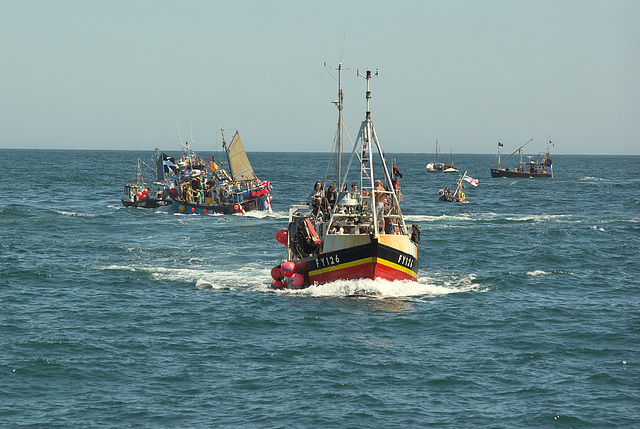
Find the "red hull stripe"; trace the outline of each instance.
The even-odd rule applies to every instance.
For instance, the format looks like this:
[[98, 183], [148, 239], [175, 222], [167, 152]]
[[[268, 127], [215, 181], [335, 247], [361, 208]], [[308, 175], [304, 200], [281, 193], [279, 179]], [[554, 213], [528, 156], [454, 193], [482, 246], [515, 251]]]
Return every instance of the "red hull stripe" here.
[[381, 258], [377, 258], [377, 261], [378, 265], [383, 265], [387, 267], [389, 269], [402, 272], [409, 276], [413, 278], [417, 278], [417, 273], [411, 269]]
[[304, 274], [310, 283], [324, 283], [339, 280], [346, 280], [362, 278], [374, 279], [379, 278], [390, 280], [417, 280], [418, 263], [416, 258], [387, 246], [372, 242], [372, 243], [305, 258], [296, 262], [298, 272]]
[[374, 258], [370, 257], [347, 263], [333, 266], [308, 272], [310, 283], [316, 282], [320, 283], [342, 279], [343, 280], [362, 278], [371, 278], [369, 279], [381, 278], [391, 280], [416, 280], [418, 274], [412, 270], [381, 258], [376, 258], [378, 262], [374, 264]]
[[324, 283], [339, 280], [347, 280], [363, 278], [373, 279], [380, 278], [388, 280], [416, 280], [416, 276], [405, 272], [407, 270], [398, 270], [383, 264], [376, 264], [374, 269], [373, 262], [364, 262], [358, 265], [349, 264], [345, 264], [341, 267], [334, 267], [330, 270], [319, 270], [309, 273], [309, 279], [311, 283]]
[[373, 263], [373, 257], [370, 257], [342, 264], [340, 264], [321, 269], [309, 271], [309, 277], [314, 276], [332, 272], [333, 271], [344, 270], [348, 270], [349, 268], [356, 267], [361, 265]]

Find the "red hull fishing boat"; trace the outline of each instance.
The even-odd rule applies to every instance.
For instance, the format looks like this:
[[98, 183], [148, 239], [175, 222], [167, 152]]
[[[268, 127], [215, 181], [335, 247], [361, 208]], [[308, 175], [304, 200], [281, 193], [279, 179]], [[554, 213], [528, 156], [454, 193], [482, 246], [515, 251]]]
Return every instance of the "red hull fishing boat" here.
[[[290, 207], [288, 228], [277, 231], [276, 240], [286, 246], [284, 262], [272, 270], [273, 288], [302, 288], [338, 280], [361, 279], [359, 278], [416, 281], [418, 269], [418, 245], [420, 232], [416, 224], [410, 230], [406, 227], [399, 203], [398, 169], [393, 169], [391, 176], [373, 125], [369, 108], [371, 93], [369, 89], [370, 79], [378, 75], [367, 71], [365, 75], [357, 74], [367, 80], [366, 117], [362, 123], [349, 160], [343, 174], [342, 146], [343, 122], [342, 117], [343, 95], [340, 85], [341, 63], [338, 68], [338, 101], [334, 102], [339, 110], [338, 128], [328, 171], [333, 170], [328, 193], [324, 193], [322, 183], [318, 181], [311, 197], [314, 204], [299, 204]], [[351, 165], [358, 165], [357, 169], [349, 176]], [[374, 167], [379, 173], [380, 180], [375, 180]], [[332, 191], [337, 183], [341, 192]], [[347, 182], [352, 182], [351, 190], [347, 191]]]

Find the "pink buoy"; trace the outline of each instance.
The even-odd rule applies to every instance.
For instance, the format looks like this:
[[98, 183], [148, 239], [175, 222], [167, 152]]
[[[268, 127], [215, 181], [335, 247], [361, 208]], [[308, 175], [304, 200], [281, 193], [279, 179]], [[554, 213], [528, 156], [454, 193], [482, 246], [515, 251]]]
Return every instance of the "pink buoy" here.
[[298, 273], [294, 273], [291, 277], [292, 284], [297, 287], [299, 287], [303, 285], [305, 281], [303, 275]]
[[142, 193], [141, 191], [138, 191], [136, 194], [137, 197], [140, 198], [141, 198], [143, 194]]
[[280, 267], [276, 266], [274, 267], [273, 267], [271, 271], [271, 275], [274, 280], [278, 280], [282, 279], [282, 274], [280, 270]]
[[280, 270], [281, 270], [282, 275], [286, 277], [290, 277], [295, 273], [296, 269], [296, 268], [295, 264], [291, 261], [286, 261], [288, 262], [283, 263]]
[[238, 210], [239, 209], [239, 205], [237, 204], [235, 204], [234, 207], [235, 210]]
[[277, 231], [276, 236], [276, 241], [282, 244], [286, 245], [288, 242], [288, 231], [285, 229], [281, 229]]
[[196, 208], [194, 207], [190, 210], [195, 213], [196, 212]]
[[283, 289], [284, 287], [284, 283], [280, 280], [275, 280], [271, 283], [271, 287], [275, 289]]
[[208, 209], [204, 208], [206, 209], [203, 209], [203, 211], [206, 215], [208, 213]]

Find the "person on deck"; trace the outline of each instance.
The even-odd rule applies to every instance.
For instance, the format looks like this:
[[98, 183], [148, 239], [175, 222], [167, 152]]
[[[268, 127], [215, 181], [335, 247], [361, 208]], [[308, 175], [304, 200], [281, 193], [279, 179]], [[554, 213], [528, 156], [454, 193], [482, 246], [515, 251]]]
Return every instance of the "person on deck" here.
[[336, 203], [337, 197], [338, 197], [338, 193], [336, 187], [332, 182], [329, 187], [326, 191], [325, 194], [328, 204], [328, 210], [332, 210]]
[[352, 198], [355, 198], [355, 192], [356, 194], [358, 190], [358, 186], [355, 182], [351, 184], [351, 191], [353, 194], [352, 193]]
[[308, 196], [312, 199], [313, 215], [318, 217], [318, 213], [326, 214], [329, 212], [327, 199], [324, 192], [322, 183], [319, 180], [314, 186], [314, 191]]
[[412, 232], [410, 236], [411, 241], [415, 243], [416, 245], [419, 244], [420, 238], [420, 231], [417, 224], [413, 224], [412, 227]]

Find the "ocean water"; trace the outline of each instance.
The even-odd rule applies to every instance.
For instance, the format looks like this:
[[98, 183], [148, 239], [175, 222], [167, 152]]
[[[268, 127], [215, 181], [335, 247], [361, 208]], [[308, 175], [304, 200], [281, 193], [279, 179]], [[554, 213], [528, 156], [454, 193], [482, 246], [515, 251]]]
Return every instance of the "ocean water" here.
[[132, 178], [136, 158], [150, 159], [151, 152], [1, 150], [7, 179], [0, 208], [0, 427], [275, 427], [396, 428], [419, 427], [640, 427], [640, 157], [594, 156], [553, 156], [555, 179], [491, 179], [489, 171], [493, 155], [454, 155], [456, 166], [480, 181], [480, 186], [466, 190], [470, 205], [438, 202], [438, 189], [455, 186], [456, 175], [427, 175], [425, 167], [434, 155], [397, 153], [406, 219], [421, 228], [419, 281], [411, 284], [367, 280], [338, 282], [298, 291], [270, 290], [270, 269], [280, 261], [284, 248], [274, 240], [276, 231], [286, 225], [289, 204], [306, 200], [314, 182], [324, 178], [328, 154], [290, 153], [248, 153], [259, 178], [273, 182], [274, 214], [200, 215], [178, 213], [171, 207], [149, 210], [121, 206], [122, 186]]

